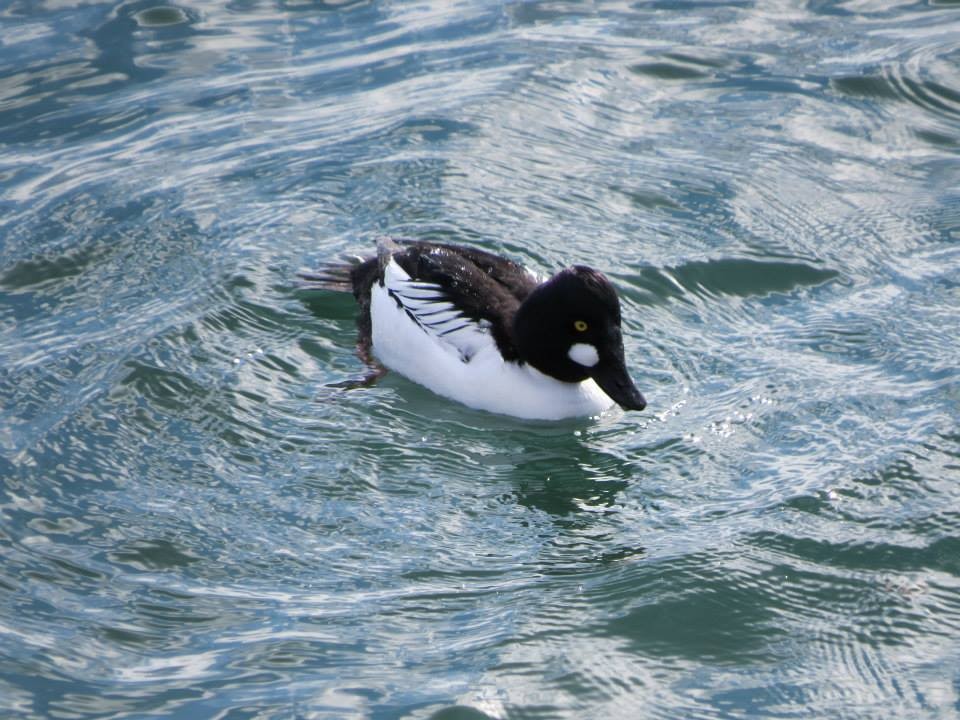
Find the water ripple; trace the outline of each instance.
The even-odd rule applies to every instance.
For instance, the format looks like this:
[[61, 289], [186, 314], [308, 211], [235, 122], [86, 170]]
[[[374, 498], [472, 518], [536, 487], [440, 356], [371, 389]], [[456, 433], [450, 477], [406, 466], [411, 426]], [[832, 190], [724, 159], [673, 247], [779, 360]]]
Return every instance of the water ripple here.
[[[949, 714], [957, 704], [956, 638], [960, 632], [957, 397], [957, 140], [960, 121], [956, 15], [949, 3], [814, 3], [802, 6], [709, 3], [388, 5], [364, 3], [164, 3], [139, 0], [111, 4], [13, 3], [0, 12], [0, 593], [0, 712], [27, 718], [68, 716], [562, 717], [700, 717], [796, 714], [921, 717]], [[651, 410], [555, 424], [521, 422], [459, 408], [396, 376], [349, 392], [336, 386], [361, 375], [350, 297], [297, 294], [295, 270], [348, 253], [369, 254], [382, 233], [460, 242], [505, 253], [545, 274], [577, 262], [608, 272], [623, 297], [626, 353]]]

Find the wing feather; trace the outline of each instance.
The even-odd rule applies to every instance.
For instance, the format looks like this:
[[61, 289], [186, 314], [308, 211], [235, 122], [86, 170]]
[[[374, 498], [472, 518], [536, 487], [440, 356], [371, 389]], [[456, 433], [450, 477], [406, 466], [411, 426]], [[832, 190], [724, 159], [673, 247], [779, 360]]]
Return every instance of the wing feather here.
[[483, 348], [496, 345], [488, 321], [469, 318], [456, 306], [443, 287], [437, 284], [410, 279], [406, 272], [394, 262], [390, 262], [385, 269], [383, 282], [389, 294], [414, 322], [429, 336], [450, 351], [456, 353], [463, 362], [468, 362]]

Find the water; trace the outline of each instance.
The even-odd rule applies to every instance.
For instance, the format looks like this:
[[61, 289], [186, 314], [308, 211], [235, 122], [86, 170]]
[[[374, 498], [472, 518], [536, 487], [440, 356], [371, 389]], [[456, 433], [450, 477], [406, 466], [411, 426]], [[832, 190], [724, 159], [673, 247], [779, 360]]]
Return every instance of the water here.
[[[12, 718], [213, 718], [954, 717], [960, 714], [960, 319], [960, 6], [955, 2], [322, 3], [7, 0], [0, 10], [0, 713]], [[578, 262], [606, 271], [623, 295], [627, 356], [649, 410], [560, 423], [526, 423], [460, 408], [394, 376], [367, 390], [331, 387], [359, 376], [351, 297], [298, 292], [294, 273], [345, 253], [369, 252], [379, 234], [450, 240], [505, 253], [544, 273]]]

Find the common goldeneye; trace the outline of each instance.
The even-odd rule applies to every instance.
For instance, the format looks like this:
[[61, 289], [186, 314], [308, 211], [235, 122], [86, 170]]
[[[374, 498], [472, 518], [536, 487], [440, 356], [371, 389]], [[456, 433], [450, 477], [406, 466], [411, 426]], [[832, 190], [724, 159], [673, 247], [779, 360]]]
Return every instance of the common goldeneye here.
[[542, 283], [521, 265], [488, 252], [462, 246], [429, 242], [384, 240], [378, 243], [377, 255], [352, 265], [331, 265], [316, 273], [300, 273], [308, 287], [352, 292], [360, 305], [358, 352], [366, 362], [385, 366], [441, 395], [478, 409], [529, 419], [556, 419], [597, 414], [616, 403], [629, 410], [642, 410], [647, 403], [630, 378], [625, 366], [619, 297], [607, 277], [586, 266], [568, 267]]

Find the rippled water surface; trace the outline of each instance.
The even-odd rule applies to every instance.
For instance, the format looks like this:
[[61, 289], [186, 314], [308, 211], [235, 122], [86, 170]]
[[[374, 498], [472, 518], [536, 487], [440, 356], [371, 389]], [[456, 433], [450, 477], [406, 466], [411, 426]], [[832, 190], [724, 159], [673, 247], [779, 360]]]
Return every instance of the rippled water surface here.
[[[952, 717], [960, 715], [960, 11], [958, 2], [443, 2], [6, 0], [0, 7], [0, 713], [11, 718], [263, 718]], [[443, 239], [504, 253], [545, 274], [578, 262], [606, 271], [623, 297], [627, 355], [649, 409], [561, 423], [525, 423], [456, 406], [394, 375], [367, 389], [336, 387], [358, 377], [352, 297], [299, 290], [296, 270], [373, 248], [379, 235]]]

